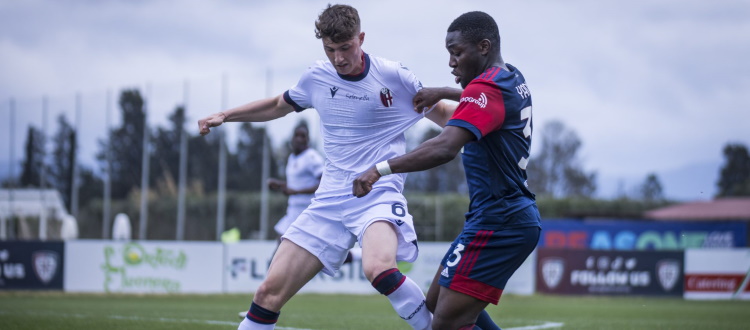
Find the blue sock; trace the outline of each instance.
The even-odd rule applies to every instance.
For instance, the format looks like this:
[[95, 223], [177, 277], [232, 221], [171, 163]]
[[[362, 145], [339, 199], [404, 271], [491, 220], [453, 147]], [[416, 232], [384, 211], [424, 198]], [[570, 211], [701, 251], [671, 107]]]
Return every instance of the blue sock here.
[[484, 330], [501, 330], [501, 328], [496, 325], [492, 320], [486, 310], [482, 310], [479, 315], [475, 324], [477, 326]]
[[380, 293], [387, 296], [394, 291], [400, 287], [404, 282], [406, 278], [397, 268], [393, 268], [383, 272], [376, 277], [372, 282], [372, 286]]
[[280, 312], [276, 313], [268, 310], [258, 305], [253, 302], [247, 314], [246, 318], [253, 322], [261, 324], [274, 324], [277, 322]]

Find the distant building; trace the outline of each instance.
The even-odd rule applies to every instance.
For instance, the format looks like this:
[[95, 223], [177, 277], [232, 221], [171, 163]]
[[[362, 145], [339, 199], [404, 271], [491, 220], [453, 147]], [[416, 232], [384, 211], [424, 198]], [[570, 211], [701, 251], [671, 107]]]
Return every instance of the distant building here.
[[715, 221], [738, 220], [750, 221], [750, 197], [735, 197], [731, 198], [723, 198], [707, 201], [697, 201], [673, 205], [645, 212], [644, 219], [662, 220], [666, 221], [670, 220], [687, 221]]
[[[43, 240], [52, 239], [75, 239], [78, 234], [76, 221], [66, 210], [59, 192], [53, 189], [0, 189], [0, 240], [16, 239], [20, 240], [37, 239]], [[49, 224], [48, 220], [56, 220]]]

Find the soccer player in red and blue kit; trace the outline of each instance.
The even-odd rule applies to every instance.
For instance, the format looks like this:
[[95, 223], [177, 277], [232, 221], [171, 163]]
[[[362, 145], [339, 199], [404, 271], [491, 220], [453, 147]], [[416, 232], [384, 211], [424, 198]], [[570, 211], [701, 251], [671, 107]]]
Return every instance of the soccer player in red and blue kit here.
[[470, 205], [463, 230], [453, 243], [444, 258], [427, 295], [427, 306], [434, 313], [432, 329], [499, 329], [484, 310], [489, 303], [497, 304], [507, 281], [535, 248], [541, 232], [540, 217], [533, 193], [528, 190], [526, 168], [530, 150], [532, 127], [531, 97], [524, 78], [519, 70], [503, 61], [500, 52], [500, 40], [498, 28], [493, 18], [484, 12], [469, 12], [460, 16], [449, 26], [446, 38], [446, 47], [450, 54], [449, 66], [464, 90], [449, 88], [424, 88], [413, 98], [416, 110], [421, 111], [445, 98], [458, 101], [457, 106], [440, 102], [427, 116], [445, 127], [439, 136], [425, 142], [411, 152], [376, 164], [353, 181], [353, 194], [364, 197], [371, 190], [372, 184], [385, 175], [425, 170], [446, 163], [461, 152], [470, 194]]

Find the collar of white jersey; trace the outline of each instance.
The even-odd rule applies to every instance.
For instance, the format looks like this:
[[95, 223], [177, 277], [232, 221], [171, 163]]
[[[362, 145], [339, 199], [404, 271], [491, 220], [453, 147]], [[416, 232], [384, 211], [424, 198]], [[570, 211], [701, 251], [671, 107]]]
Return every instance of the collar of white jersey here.
[[363, 52], [362, 58], [363, 57], [364, 66], [363, 70], [359, 73], [355, 75], [346, 75], [338, 74], [338, 71], [337, 73], [340, 78], [349, 81], [359, 81], [365, 78], [369, 72], [370, 68], [370, 58], [368, 54]]

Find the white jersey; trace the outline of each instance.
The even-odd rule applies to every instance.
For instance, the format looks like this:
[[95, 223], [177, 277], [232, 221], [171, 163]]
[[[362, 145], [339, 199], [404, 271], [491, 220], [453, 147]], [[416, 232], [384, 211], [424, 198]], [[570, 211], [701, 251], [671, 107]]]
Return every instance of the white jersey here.
[[[316, 150], [308, 148], [298, 155], [291, 153], [289, 156], [286, 167], [286, 183], [288, 188], [296, 190], [306, 189], [318, 185], [323, 169], [323, 159]], [[310, 204], [313, 194], [300, 194], [290, 195], [287, 203], [291, 206], [306, 206]]]
[[[340, 76], [329, 61], [319, 61], [304, 74], [296, 85], [284, 93], [284, 99], [298, 111], [308, 108], [315, 108], [319, 114], [326, 158], [324, 172], [320, 186], [315, 195], [318, 198], [347, 195], [352, 193], [352, 182], [360, 174], [378, 162], [405, 154], [405, 139], [404, 132], [424, 116], [413, 111], [412, 99], [422, 86], [414, 74], [400, 63], [364, 54], [364, 71], [356, 76]], [[401, 192], [406, 175], [401, 173], [382, 177], [373, 187], [390, 186]]]

